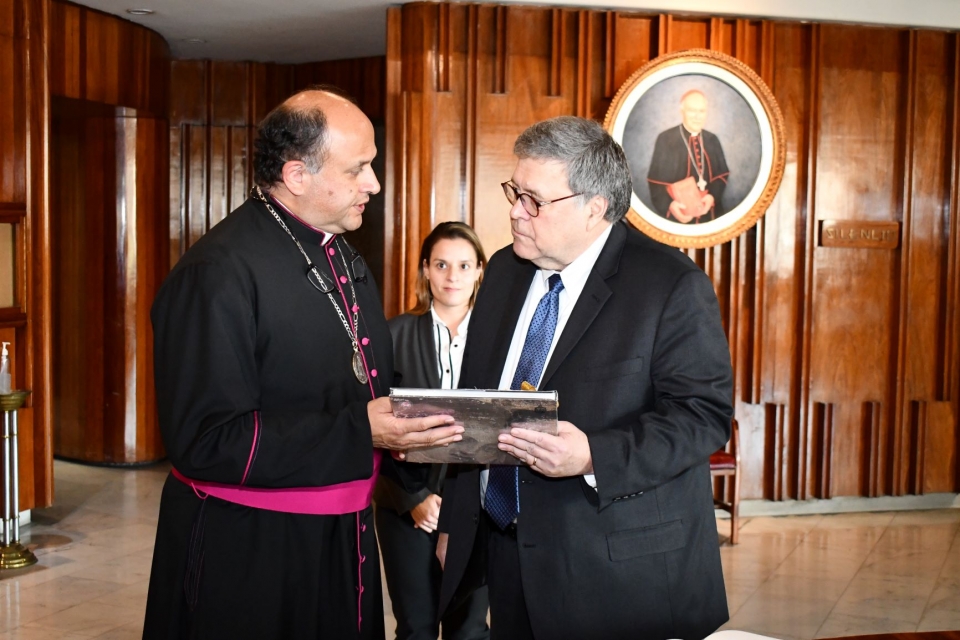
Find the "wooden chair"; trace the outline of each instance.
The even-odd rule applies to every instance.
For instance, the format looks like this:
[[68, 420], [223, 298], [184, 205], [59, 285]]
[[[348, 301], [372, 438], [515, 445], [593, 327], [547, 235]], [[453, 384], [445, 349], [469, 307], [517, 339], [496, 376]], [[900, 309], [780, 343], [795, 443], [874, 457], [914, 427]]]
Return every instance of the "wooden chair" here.
[[[729, 452], [725, 449], [721, 449], [711, 455], [709, 463], [710, 467], [711, 477], [725, 477], [721, 494], [722, 499], [714, 499], [715, 507], [727, 511], [731, 516], [731, 528], [730, 543], [734, 545], [738, 544], [740, 485], [740, 454], [739, 427], [736, 419], [732, 419], [731, 424], [732, 429]], [[724, 501], [730, 492], [729, 483], [732, 479], [732, 502]]]

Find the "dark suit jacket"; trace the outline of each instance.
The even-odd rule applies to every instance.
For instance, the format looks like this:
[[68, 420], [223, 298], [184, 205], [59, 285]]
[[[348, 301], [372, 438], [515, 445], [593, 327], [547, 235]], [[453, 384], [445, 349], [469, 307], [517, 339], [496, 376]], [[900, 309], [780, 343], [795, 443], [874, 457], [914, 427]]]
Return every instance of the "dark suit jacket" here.
[[[588, 435], [598, 488], [597, 492], [580, 477], [550, 479], [520, 466], [520, 511], [517, 535], [523, 589], [534, 633], [547, 640], [703, 638], [728, 619], [708, 465], [709, 456], [728, 440], [732, 413], [732, 376], [729, 352], [712, 283], [685, 255], [617, 222], [613, 228], [544, 371], [541, 388], [559, 391], [559, 419], [571, 422]], [[519, 258], [508, 247], [498, 252], [490, 262], [472, 316], [459, 386], [496, 389], [523, 302], [537, 267]], [[441, 611], [474, 587], [470, 576], [482, 574], [482, 543], [473, 551], [480, 516], [479, 467], [461, 466], [448, 475], [439, 527], [450, 535], [441, 596]]]
[[[440, 380], [437, 368], [437, 356], [434, 339], [432, 313], [422, 315], [404, 314], [390, 320], [389, 324], [394, 346], [394, 368], [397, 378], [395, 386], [409, 388], [440, 388]], [[410, 478], [419, 478], [421, 483], [411, 480], [414, 486], [419, 485], [417, 490], [409, 491], [388, 476], [381, 476], [378, 480], [373, 497], [378, 506], [391, 508], [401, 514], [408, 512], [423, 501], [432, 493], [441, 494], [442, 480], [446, 470], [445, 465], [401, 464]]]

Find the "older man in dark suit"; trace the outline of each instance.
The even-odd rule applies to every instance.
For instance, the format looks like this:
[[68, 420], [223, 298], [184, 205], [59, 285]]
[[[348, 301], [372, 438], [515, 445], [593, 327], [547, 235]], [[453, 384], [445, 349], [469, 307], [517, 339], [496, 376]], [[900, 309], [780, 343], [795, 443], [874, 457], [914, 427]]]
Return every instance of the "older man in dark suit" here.
[[519, 388], [523, 382], [559, 392], [559, 434], [552, 436], [517, 428], [501, 436], [501, 447], [519, 459], [521, 467], [460, 467], [448, 478], [440, 517], [438, 555], [445, 564], [441, 611], [487, 581], [491, 606], [491, 638], [549, 640], [703, 638], [728, 619], [708, 465], [709, 455], [728, 440], [731, 416], [732, 378], [729, 352], [711, 282], [687, 257], [634, 231], [621, 221], [629, 207], [632, 180], [621, 147], [593, 121], [562, 116], [530, 127], [516, 141], [517, 168], [504, 187], [509, 202], [514, 243], [493, 256], [476, 302], [460, 380], [460, 387]]

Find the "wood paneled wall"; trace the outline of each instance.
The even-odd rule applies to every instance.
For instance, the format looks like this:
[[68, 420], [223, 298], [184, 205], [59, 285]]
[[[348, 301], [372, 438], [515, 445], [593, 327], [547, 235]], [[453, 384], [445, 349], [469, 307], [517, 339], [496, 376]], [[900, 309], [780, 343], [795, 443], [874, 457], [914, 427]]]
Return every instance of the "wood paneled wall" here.
[[46, 202], [46, 125], [48, 113], [47, 76], [46, 64], [48, 0], [0, 0], [0, 92], [0, 220], [16, 225], [16, 308], [0, 310], [0, 334], [3, 340], [12, 342], [13, 387], [34, 391], [19, 415], [20, 506], [25, 509], [52, 502], [52, 461], [49, 425], [50, 416], [49, 365], [43, 354], [49, 345], [49, 331], [44, 319], [50, 317], [48, 298], [50, 279], [49, 254], [42, 258], [49, 225]]
[[170, 51], [166, 42], [159, 34], [117, 17], [63, 1], [51, 0], [49, 28], [49, 88], [52, 95], [136, 109], [139, 116], [165, 117], [167, 108]]
[[[736, 411], [740, 422], [744, 472], [743, 497], [779, 500], [960, 491], [960, 235], [957, 209], [960, 190], [960, 35], [951, 32], [516, 6], [416, 3], [389, 10], [387, 69], [388, 190], [385, 303], [390, 315], [411, 304], [420, 239], [440, 220], [462, 220], [475, 225], [489, 253], [510, 242], [508, 208], [498, 184], [513, 171], [512, 143], [523, 128], [541, 119], [568, 113], [601, 120], [616, 90], [637, 68], [658, 55], [689, 48], [706, 48], [731, 54], [754, 69], [773, 90], [786, 120], [787, 163], [781, 189], [764, 219], [740, 238], [715, 248], [688, 252], [715, 283], [736, 372]], [[896, 249], [820, 247], [820, 224], [825, 220], [896, 223], [901, 231]]]
[[54, 453], [65, 458], [108, 464], [130, 464], [154, 461], [165, 456], [157, 427], [152, 370], [152, 332], [149, 320], [150, 304], [167, 269], [166, 232], [168, 124], [166, 118], [170, 69], [169, 47], [160, 35], [129, 22], [76, 5], [55, 1], [50, 3], [50, 92], [56, 108], [51, 110], [50, 167], [52, 236], [48, 247], [56, 258], [51, 289]]
[[[170, 98], [170, 262], [171, 266], [201, 236], [246, 199], [253, 184], [252, 154], [256, 126], [268, 112], [296, 91], [318, 84], [333, 84], [351, 95], [375, 124], [382, 124], [385, 106], [385, 59], [381, 57], [290, 65], [183, 60], [172, 62], [172, 88]], [[375, 275], [380, 279], [383, 249], [383, 206], [381, 197], [372, 200], [365, 213], [363, 227], [348, 236], [368, 260]]]
[[[17, 224], [17, 308], [0, 310], [0, 335], [14, 341], [14, 385], [34, 391], [20, 415], [20, 442], [21, 506], [26, 509], [53, 503], [54, 341], [53, 281], [59, 258], [52, 250], [53, 238], [63, 224], [47, 200], [58, 186], [50, 181], [50, 148], [51, 94], [129, 110], [126, 114], [158, 118], [162, 121], [156, 141], [147, 141], [149, 126], [137, 127], [138, 161], [145, 177], [158, 162], [165, 177], [167, 85], [170, 52], [160, 36], [123, 20], [57, 0], [0, 0], [0, 143], [0, 220]], [[126, 258], [139, 258], [135, 272], [128, 268], [124, 275], [140, 297], [151, 298], [157, 267], [165, 274], [165, 253], [160, 261], [142, 244], [138, 247], [126, 246]], [[129, 385], [135, 381], [127, 374], [134, 367], [148, 391], [136, 397], [146, 403], [137, 409], [146, 417], [154, 414], [148, 352], [123, 353], [119, 370]], [[151, 184], [137, 180], [138, 198], [167, 200], [165, 180]], [[144, 344], [150, 328], [141, 322], [125, 325], [125, 331], [136, 330], [136, 344]], [[126, 433], [149, 443], [149, 434], [139, 433], [139, 422]], [[150, 218], [141, 208], [136, 219], [144, 225]], [[132, 299], [120, 299], [128, 310]], [[102, 169], [116, 173], [116, 164]], [[68, 327], [72, 318], [59, 317]], [[165, 205], [159, 210], [165, 223]]]
[[152, 337], [149, 310], [166, 268], [166, 183], [168, 171], [163, 156], [168, 128], [165, 120], [117, 115], [113, 108], [82, 101], [54, 97], [52, 105], [50, 182], [59, 186], [49, 194], [57, 229], [51, 239], [52, 254], [56, 256], [52, 291], [54, 386], [54, 453], [63, 458], [97, 463], [128, 464], [158, 460], [165, 455], [157, 424], [152, 368]]

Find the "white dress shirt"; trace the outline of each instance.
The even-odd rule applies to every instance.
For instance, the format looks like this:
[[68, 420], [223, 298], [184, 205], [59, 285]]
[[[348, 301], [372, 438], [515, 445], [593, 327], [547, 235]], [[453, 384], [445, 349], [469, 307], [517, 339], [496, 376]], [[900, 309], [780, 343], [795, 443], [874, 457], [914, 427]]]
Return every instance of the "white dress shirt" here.
[[[564, 286], [559, 295], [559, 309], [556, 327], [543, 370], [546, 369], [558, 341], [601, 251], [607, 240], [612, 229], [610, 224], [593, 243], [579, 256], [560, 272], [549, 270], [539, 269], [532, 280], [514, 332], [499, 384], [499, 389], [510, 389], [514, 374], [517, 368], [527, 333], [540, 300], [549, 290], [548, 280], [554, 273], [559, 273]], [[480, 481], [481, 505], [484, 505], [486, 487], [488, 480], [489, 470], [481, 470]], [[591, 487], [596, 488], [596, 482], [594, 474], [588, 474], [583, 477]]]
[[433, 331], [435, 351], [437, 355], [437, 365], [441, 389], [456, 389], [459, 381], [463, 356], [464, 347], [466, 340], [469, 322], [472, 310], [469, 310], [457, 328], [457, 335], [453, 337], [449, 329], [431, 305], [431, 313], [433, 320]]

